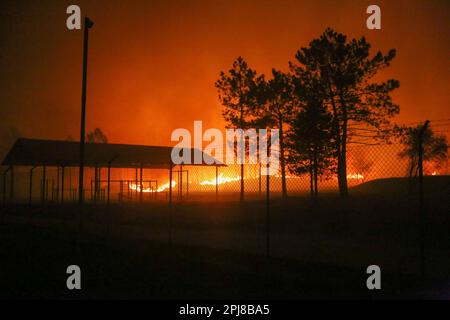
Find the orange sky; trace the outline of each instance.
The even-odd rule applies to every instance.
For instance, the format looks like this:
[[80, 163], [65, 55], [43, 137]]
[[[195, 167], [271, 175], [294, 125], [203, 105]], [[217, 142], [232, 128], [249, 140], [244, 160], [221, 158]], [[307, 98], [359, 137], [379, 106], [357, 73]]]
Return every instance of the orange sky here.
[[[173, 129], [181, 127], [191, 128], [194, 120], [204, 120], [204, 127], [224, 127], [214, 84], [221, 70], [228, 70], [237, 55], [243, 55], [252, 67], [263, 73], [268, 73], [272, 67], [286, 70], [288, 61], [293, 60], [296, 50], [318, 36], [328, 26], [354, 37], [366, 36], [376, 49], [396, 48], [399, 54], [384, 76], [400, 79], [401, 87], [395, 95], [395, 100], [402, 107], [398, 122], [421, 121], [425, 119], [448, 119], [450, 100], [449, 80], [450, 74], [450, 4], [447, 0], [363, 1], [238, 0], [128, 1], [34, 1], [28, 5], [26, 1], [9, 1], [4, 4], [0, 15], [0, 73], [0, 123], [3, 129], [15, 126], [26, 137], [65, 139], [69, 135], [78, 139], [80, 104], [82, 31], [68, 31], [65, 26], [67, 5], [75, 3], [96, 23], [90, 34], [87, 117], [87, 129], [102, 128], [111, 142], [147, 144], [170, 144], [170, 134]], [[370, 31], [366, 29], [366, 6], [377, 3], [382, 8], [382, 31]]]

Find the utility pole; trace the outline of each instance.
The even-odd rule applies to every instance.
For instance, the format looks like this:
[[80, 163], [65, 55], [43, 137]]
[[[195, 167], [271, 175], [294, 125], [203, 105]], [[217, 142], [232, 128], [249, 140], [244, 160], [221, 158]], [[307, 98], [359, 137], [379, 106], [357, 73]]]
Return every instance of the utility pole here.
[[423, 180], [423, 136], [430, 122], [429, 120], [426, 120], [423, 126], [420, 130], [418, 136], [418, 158], [419, 180], [419, 203], [420, 225], [420, 268], [421, 276], [424, 277], [425, 275], [425, 231], [426, 233], [425, 226], [425, 208], [424, 203]]
[[81, 107], [81, 115], [80, 138], [80, 155], [79, 178], [79, 184], [78, 189], [79, 193], [78, 198], [80, 206], [83, 204], [83, 189], [84, 167], [85, 139], [85, 126], [86, 104], [86, 98], [87, 76], [88, 50], [88, 45], [89, 29], [93, 27], [93, 22], [87, 17], [85, 17], [84, 22], [83, 62], [82, 79], [82, 84]]
[[79, 230], [78, 237], [81, 237], [82, 224], [83, 212], [82, 214], [83, 202], [83, 189], [84, 167], [85, 141], [85, 125], [86, 103], [87, 74], [88, 52], [88, 43], [89, 29], [92, 28], [94, 23], [87, 17], [85, 17], [84, 22], [83, 56], [82, 84], [81, 105], [81, 114], [80, 137], [80, 152], [79, 175], [78, 198], [80, 207], [79, 212]]

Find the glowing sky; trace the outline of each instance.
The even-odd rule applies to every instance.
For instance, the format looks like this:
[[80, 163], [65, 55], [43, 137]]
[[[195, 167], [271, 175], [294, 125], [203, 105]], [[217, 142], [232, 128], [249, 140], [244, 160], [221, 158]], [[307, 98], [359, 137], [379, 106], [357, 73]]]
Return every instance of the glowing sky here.
[[450, 100], [449, 80], [450, 74], [450, 2], [430, 0], [376, 1], [382, 8], [382, 31], [370, 31], [366, 29], [366, 7], [374, 1], [304, 1], [262, 0], [152, 1], [102, 1], [34, 1], [29, 4], [24, 1], [9, 1], [3, 4], [0, 16], [0, 122], [2, 129], [16, 127], [26, 137], [65, 139], [69, 135], [78, 138], [81, 82], [81, 57], [82, 31], [68, 31], [65, 25], [67, 5], [75, 3], [96, 23], [90, 34], [87, 117], [87, 129], [102, 128], [112, 142], [147, 144], [170, 144], [170, 134], [173, 129], [181, 127], [191, 128], [194, 120], [204, 120], [204, 127], [224, 127], [214, 84], [221, 70], [228, 70], [235, 58], [241, 54], [256, 71], [268, 74], [272, 67], [286, 70], [296, 51], [329, 26], [352, 37], [366, 36], [377, 50], [398, 49], [398, 55], [389, 69], [382, 76], [400, 79], [401, 87], [394, 97], [401, 106], [400, 122], [421, 121], [425, 119], [448, 119]]

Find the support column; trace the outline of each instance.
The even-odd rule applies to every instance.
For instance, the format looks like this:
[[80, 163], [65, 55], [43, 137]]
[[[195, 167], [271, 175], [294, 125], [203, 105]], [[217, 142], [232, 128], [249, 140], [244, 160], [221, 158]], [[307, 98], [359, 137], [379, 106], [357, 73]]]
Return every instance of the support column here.
[[140, 202], [143, 202], [143, 166], [141, 163], [140, 170]]
[[180, 177], [179, 181], [180, 185], [180, 190], [179, 188], [180, 192], [180, 200], [182, 200], [183, 196], [183, 167], [184, 166], [180, 165]]
[[[123, 194], [123, 182], [121, 179], [120, 184], [120, 189], [119, 198], [119, 202], [122, 202]], [[128, 181], [127, 184], [128, 186]]]
[[98, 167], [97, 185], [97, 199], [100, 199], [100, 201], [102, 200], [101, 195], [101, 167]]
[[45, 203], [46, 199], [46, 166], [43, 166], [42, 186], [41, 187], [41, 202], [44, 203]]
[[10, 169], [11, 168], [9, 168], [5, 170], [3, 174], [3, 204], [5, 207], [6, 203], [6, 187], [7, 189], [6, 182], [7, 174]]
[[33, 171], [36, 167], [37, 166], [33, 166], [30, 170], [29, 181], [29, 205], [33, 204], [32, 203], [32, 189], [33, 183], [32, 185], [33, 175]]
[[216, 170], [216, 191], [215, 189], [216, 193], [216, 202], [218, 199], [218, 167], [216, 164], [215, 170], [216, 168], [215, 172]]
[[12, 202], [14, 199], [14, 167], [12, 166], [10, 166], [10, 173], [11, 171], [10, 175], [11, 179], [10, 180], [10, 201]]
[[60, 179], [60, 168], [61, 167], [57, 166], [57, 174], [56, 191], [56, 203], [60, 202], [59, 201], [59, 195]]
[[65, 176], [65, 168], [63, 165], [61, 168], [61, 202], [63, 205], [64, 201], [64, 192]]
[[108, 162], [107, 179], [107, 201], [108, 207], [110, 204], [110, 177], [111, 165], [111, 161]]
[[169, 172], [169, 202], [171, 205], [172, 201], [172, 172], [173, 174], [172, 169], [172, 165], [170, 165]]
[[186, 187], [186, 198], [188, 201], [189, 193], [189, 172], [190, 171], [186, 170], [186, 177], [187, 175], [186, 180], [187, 178]]
[[[94, 168], [94, 175], [93, 196], [94, 203], [96, 203], [97, 199], [97, 190], [98, 172], [98, 168], [96, 165]], [[92, 188], [92, 182], [91, 184], [91, 190]]]
[[261, 161], [259, 164], [259, 169], [258, 173], [259, 179], [259, 183], [258, 188], [259, 194], [261, 197], [262, 191], [262, 178], [261, 171], [262, 167], [261, 166]]
[[136, 166], [135, 171], [135, 181], [136, 201], [138, 198], [138, 186], [137, 188], [138, 184], [138, 169]]
[[268, 164], [267, 163], [266, 182], [266, 255], [269, 259], [270, 255], [270, 180], [269, 169], [270, 165]]

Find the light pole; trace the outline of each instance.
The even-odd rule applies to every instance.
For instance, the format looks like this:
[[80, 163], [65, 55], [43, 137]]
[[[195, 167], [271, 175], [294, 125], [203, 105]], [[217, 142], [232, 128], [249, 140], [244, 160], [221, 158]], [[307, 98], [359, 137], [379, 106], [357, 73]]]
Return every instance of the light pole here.
[[[83, 54], [82, 88], [81, 103], [81, 115], [80, 138], [80, 155], [79, 178], [79, 184], [78, 188], [79, 196], [79, 204], [82, 205], [83, 203], [83, 188], [84, 168], [85, 134], [85, 124], [86, 102], [87, 73], [88, 47], [88, 43], [89, 29], [92, 28], [94, 23], [87, 17], [85, 17], [84, 22], [84, 31]], [[81, 217], [80, 222], [81, 224]]]

